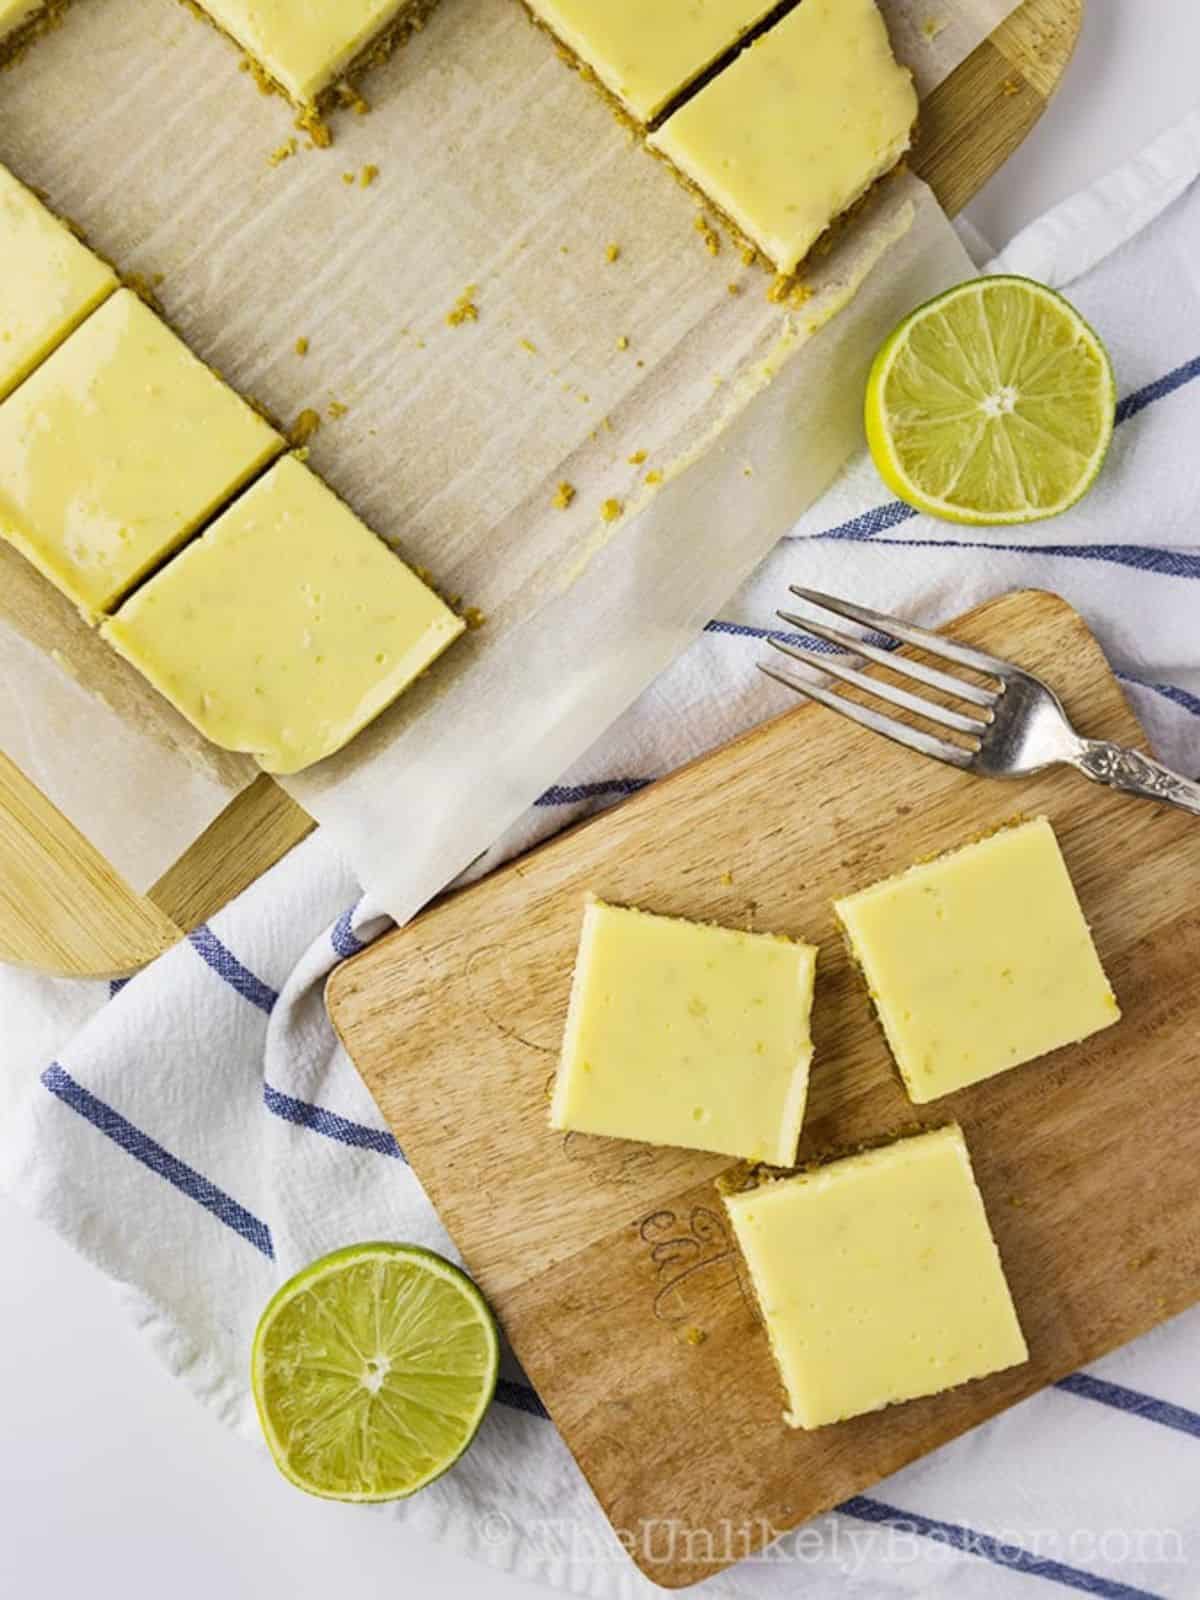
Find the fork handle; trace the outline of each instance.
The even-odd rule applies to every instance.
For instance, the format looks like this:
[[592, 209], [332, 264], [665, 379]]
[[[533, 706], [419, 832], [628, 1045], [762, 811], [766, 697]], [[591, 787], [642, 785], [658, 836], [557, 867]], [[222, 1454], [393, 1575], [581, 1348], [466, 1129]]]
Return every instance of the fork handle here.
[[1082, 740], [1081, 749], [1073, 762], [1087, 777], [1100, 784], [1145, 798], [1166, 802], [1200, 817], [1200, 783], [1183, 777], [1141, 752], [1104, 741]]

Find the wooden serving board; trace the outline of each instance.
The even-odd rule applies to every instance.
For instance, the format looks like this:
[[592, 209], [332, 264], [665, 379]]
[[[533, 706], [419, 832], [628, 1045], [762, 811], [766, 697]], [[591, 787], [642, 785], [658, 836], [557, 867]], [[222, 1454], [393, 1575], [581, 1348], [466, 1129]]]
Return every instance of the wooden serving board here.
[[[126, 973], [147, 962], [253, 881], [310, 830], [312, 821], [266, 777], [237, 800], [145, 896], [136, 893], [18, 769], [0, 753], [0, 958], [75, 977]], [[1081, 26], [1084, 0], [1027, 0], [921, 107], [921, 143], [912, 163], [952, 215], [958, 212], [1016, 149], [1035, 125], [1066, 69]]]
[[[815, 705], [804, 705], [436, 907], [334, 972], [327, 997], [338, 1030], [611, 1521], [630, 1536], [648, 1576], [669, 1587], [701, 1580], [725, 1563], [645, 1548], [643, 1533], [676, 1521], [696, 1550], [729, 1548], [721, 1529], [745, 1530], [751, 1546], [804, 1521], [1200, 1299], [1200, 1043], [1194, 994], [1200, 955], [1200, 826], [1184, 814], [1097, 788], [1067, 770], [1009, 784], [970, 777], [894, 746]], [[934, 1397], [805, 1434], [781, 1424], [782, 1391], [714, 1185], [729, 1159], [549, 1130], [546, 1106], [566, 1011], [583, 897], [586, 890], [652, 911], [803, 936], [820, 944], [814, 1023], [816, 1055], [799, 1161], [952, 1119], [962, 1122], [1032, 1355], [1027, 1365]], [[1125, 1019], [1091, 1040], [919, 1109], [908, 1102], [835, 925], [831, 900], [1014, 817], [1044, 812], [1052, 819]], [[1086, 625], [1061, 599], [1024, 591], [985, 605], [947, 630], [1047, 677], [1084, 733], [1138, 745], [1145, 739]]]

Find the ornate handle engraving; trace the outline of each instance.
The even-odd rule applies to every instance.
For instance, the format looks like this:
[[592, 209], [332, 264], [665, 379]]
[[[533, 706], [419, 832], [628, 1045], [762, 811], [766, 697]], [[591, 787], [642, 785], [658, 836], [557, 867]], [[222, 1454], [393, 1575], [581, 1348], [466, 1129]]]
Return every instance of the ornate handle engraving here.
[[1200, 783], [1185, 778], [1138, 751], [1101, 741], [1085, 741], [1076, 764], [1092, 780], [1122, 791], [1169, 803], [1200, 816]]

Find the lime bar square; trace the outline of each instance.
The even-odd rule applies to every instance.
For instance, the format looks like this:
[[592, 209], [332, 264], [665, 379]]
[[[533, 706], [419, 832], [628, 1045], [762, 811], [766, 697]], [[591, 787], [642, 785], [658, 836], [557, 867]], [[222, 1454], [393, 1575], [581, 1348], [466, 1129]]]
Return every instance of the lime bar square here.
[[1105, 974], [1050, 823], [1045, 816], [1001, 831], [836, 902], [835, 908], [911, 1099], [922, 1104], [1083, 1039], [1119, 1021], [1120, 1009]]
[[417, 16], [429, 8], [412, 0], [199, 0], [212, 19], [301, 107], [311, 106], [386, 33], [408, 15]]
[[0, 533], [91, 618], [105, 611], [187, 539], [283, 448], [283, 440], [254, 410], [209, 369], [129, 290], [118, 290], [0, 406]]
[[716, 1152], [780, 1165], [793, 1162], [804, 1113], [812, 1049], [810, 1027], [816, 948], [781, 936], [740, 931], [651, 914], [593, 899], [586, 906], [551, 1116], [555, 1128]]
[[783, 275], [794, 272], [823, 233], [901, 159], [909, 147], [917, 113], [917, 98], [910, 73], [894, 59], [887, 28], [874, 0], [804, 0], [671, 115], [648, 142], [690, 180]]
[[951, 1125], [726, 1197], [725, 1206], [748, 1269], [787, 1397], [786, 1423], [811, 1430], [899, 1402], [936, 1393], [1026, 1361], [1028, 1353], [960, 1128]]
[[4, 398], [62, 342], [117, 286], [117, 276], [4, 167], [0, 166], [0, 399]]
[[327, 486], [292, 455], [279, 461], [196, 540], [137, 591], [103, 627], [102, 635], [214, 744], [250, 754], [269, 772], [292, 774], [336, 752], [385, 709], [464, 630], [464, 623]]

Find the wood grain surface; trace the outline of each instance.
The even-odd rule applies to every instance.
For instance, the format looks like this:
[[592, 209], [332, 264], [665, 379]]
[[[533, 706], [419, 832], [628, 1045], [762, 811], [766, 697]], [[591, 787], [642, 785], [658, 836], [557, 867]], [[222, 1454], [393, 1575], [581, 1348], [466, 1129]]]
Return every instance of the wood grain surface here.
[[[1200, 960], [1200, 832], [1193, 817], [1097, 788], [1066, 770], [1012, 783], [980, 780], [909, 753], [816, 706], [803, 706], [443, 903], [334, 972], [327, 999], [340, 1034], [606, 1512], [655, 1582], [678, 1587], [711, 1575], [743, 1548], [722, 1543], [725, 1528], [754, 1545], [819, 1513], [1200, 1298], [1200, 1106], [1193, 978]], [[954, 1118], [962, 1123], [1032, 1355], [1029, 1364], [938, 1396], [806, 1434], [783, 1427], [781, 1388], [714, 1185], [728, 1159], [549, 1130], [546, 1105], [563, 1027], [584, 892], [658, 912], [782, 932], [819, 943], [813, 1078], [799, 1162]], [[1125, 1018], [1092, 1039], [921, 1108], [909, 1104], [834, 923], [831, 900], [1020, 814], [1050, 815]], [[948, 630], [1047, 677], [1084, 733], [1140, 745], [1144, 738], [1087, 626], [1057, 597], [1026, 591], [989, 603]]]
[[[71, 976], [113, 975], [135, 969], [158, 953], [163, 936], [175, 939], [212, 914], [289, 850], [313, 826], [302, 810], [266, 778], [238, 798], [146, 896], [137, 895], [110, 866], [90, 860], [85, 851], [61, 849], [62, 831], [75, 831], [11, 762], [0, 792], [0, 958]], [[1067, 68], [1082, 22], [1083, 0], [1028, 0], [922, 105], [920, 145], [912, 162], [951, 215], [962, 209], [1032, 130]], [[76, 926], [68, 932], [62, 922], [62, 907], [73, 902], [80, 908]]]

